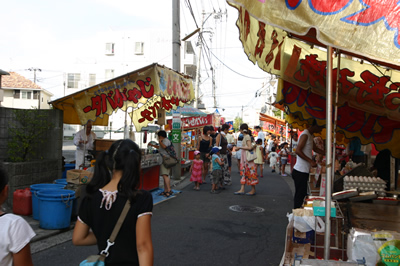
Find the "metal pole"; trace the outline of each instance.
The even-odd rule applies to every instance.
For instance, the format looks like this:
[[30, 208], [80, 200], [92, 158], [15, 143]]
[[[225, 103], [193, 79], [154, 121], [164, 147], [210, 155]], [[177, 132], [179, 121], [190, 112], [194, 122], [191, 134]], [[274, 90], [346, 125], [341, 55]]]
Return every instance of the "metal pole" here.
[[[340, 53], [338, 48], [337, 51], [337, 65], [336, 70], [337, 68], [336, 83], [335, 103], [334, 109], [335, 107], [334, 115], [334, 119], [333, 138], [333, 145], [332, 160], [333, 164], [332, 171], [332, 177], [336, 176], [335, 175], [336, 157], [336, 138], [337, 120], [338, 102], [339, 92], [339, 88], [340, 82], [339, 84], [340, 64]], [[332, 182], [332, 186], [334, 182], [334, 178], [333, 178], [331, 184]]]
[[331, 169], [332, 165], [332, 64], [332, 47], [328, 46], [327, 49], [327, 62], [326, 85], [326, 152], [326, 176], [325, 207], [325, 225], [324, 248], [324, 259], [329, 261], [330, 255], [330, 249], [331, 217], [331, 186], [332, 173]]
[[204, 19], [205, 13], [203, 9], [202, 16], [202, 20], [198, 37], [198, 54], [196, 70], [195, 92], [195, 98], [194, 107], [197, 108], [198, 106], [199, 89], [200, 77], [201, 58], [202, 48], [202, 35]]
[[[172, 15], [173, 19], [172, 24], [172, 30], [173, 58], [172, 67], [175, 71], [180, 72], [180, 63], [181, 65], [180, 55], [181, 51], [180, 50], [181, 46], [180, 35], [180, 0], [172, 0]], [[181, 143], [173, 143], [177, 156], [178, 164], [173, 167], [172, 171], [172, 175], [174, 179], [181, 179]]]

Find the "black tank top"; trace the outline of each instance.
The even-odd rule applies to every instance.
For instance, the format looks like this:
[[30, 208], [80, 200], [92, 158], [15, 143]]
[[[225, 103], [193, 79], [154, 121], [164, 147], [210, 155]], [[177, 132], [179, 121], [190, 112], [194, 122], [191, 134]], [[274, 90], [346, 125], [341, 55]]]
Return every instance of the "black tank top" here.
[[208, 152], [209, 150], [210, 144], [210, 140], [206, 140], [202, 138], [200, 142], [199, 151], [202, 152]]

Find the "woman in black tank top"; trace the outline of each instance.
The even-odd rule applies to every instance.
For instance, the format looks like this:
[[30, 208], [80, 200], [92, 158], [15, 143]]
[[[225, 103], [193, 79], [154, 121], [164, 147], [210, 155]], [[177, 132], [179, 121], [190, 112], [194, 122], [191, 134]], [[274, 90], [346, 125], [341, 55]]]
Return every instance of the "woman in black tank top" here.
[[201, 159], [204, 163], [203, 164], [203, 173], [202, 177], [203, 183], [206, 183], [206, 176], [208, 173], [209, 165], [210, 161], [208, 157], [209, 151], [212, 146], [212, 139], [209, 135], [211, 130], [210, 126], [206, 126], [203, 128], [203, 132], [200, 137], [199, 135], [197, 150], [199, 150], [200, 151]]

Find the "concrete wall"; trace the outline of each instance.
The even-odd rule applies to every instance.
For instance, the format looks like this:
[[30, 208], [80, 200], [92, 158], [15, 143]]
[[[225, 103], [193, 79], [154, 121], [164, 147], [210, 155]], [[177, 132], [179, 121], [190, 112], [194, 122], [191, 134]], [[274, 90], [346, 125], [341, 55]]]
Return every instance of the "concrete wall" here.
[[0, 158], [9, 176], [9, 184], [10, 188], [8, 201], [7, 202], [9, 206], [12, 206], [12, 196], [15, 189], [25, 188], [30, 186], [32, 184], [52, 182], [56, 179], [61, 178], [63, 165], [62, 156], [63, 134], [63, 112], [59, 110], [40, 110], [42, 113], [47, 115], [48, 120], [52, 123], [53, 127], [40, 138], [45, 141], [35, 147], [36, 155], [30, 162], [14, 163], [4, 161], [7, 157], [7, 142], [11, 137], [8, 133], [8, 126], [14, 118], [13, 109], [0, 107]]

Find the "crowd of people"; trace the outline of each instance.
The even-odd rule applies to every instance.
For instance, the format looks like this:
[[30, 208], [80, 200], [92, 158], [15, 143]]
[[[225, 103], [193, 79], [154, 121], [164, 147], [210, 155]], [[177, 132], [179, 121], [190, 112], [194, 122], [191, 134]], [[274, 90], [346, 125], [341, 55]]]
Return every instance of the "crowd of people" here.
[[[292, 135], [290, 145], [281, 138], [270, 133], [266, 135], [259, 126], [254, 127], [257, 134], [253, 134], [247, 124], [242, 124], [237, 132], [231, 129], [229, 124], [223, 124], [221, 127], [216, 129], [211, 126], [205, 126], [197, 140], [197, 145], [193, 162], [190, 169], [191, 175], [190, 179], [194, 184], [193, 190], [200, 190], [200, 185], [206, 183], [208, 178], [212, 184], [211, 193], [216, 194], [225, 189], [225, 186], [232, 184], [231, 175], [232, 158], [236, 159], [238, 163], [238, 171], [241, 177], [241, 187], [234, 195], [247, 195], [251, 196], [256, 194], [256, 190], [255, 185], [259, 183], [259, 178], [263, 178], [264, 164], [268, 163], [273, 172], [279, 172], [280, 175], [287, 176], [286, 171], [286, 167], [289, 162], [289, 157], [291, 154], [292, 164], [296, 162], [295, 153], [298, 137], [296, 132]], [[246, 157], [246, 151], [253, 151], [256, 155], [256, 159], [249, 161]], [[245, 188], [246, 184], [251, 187], [250, 191], [246, 193]], [[291, 172], [293, 165], [291, 165]]]

